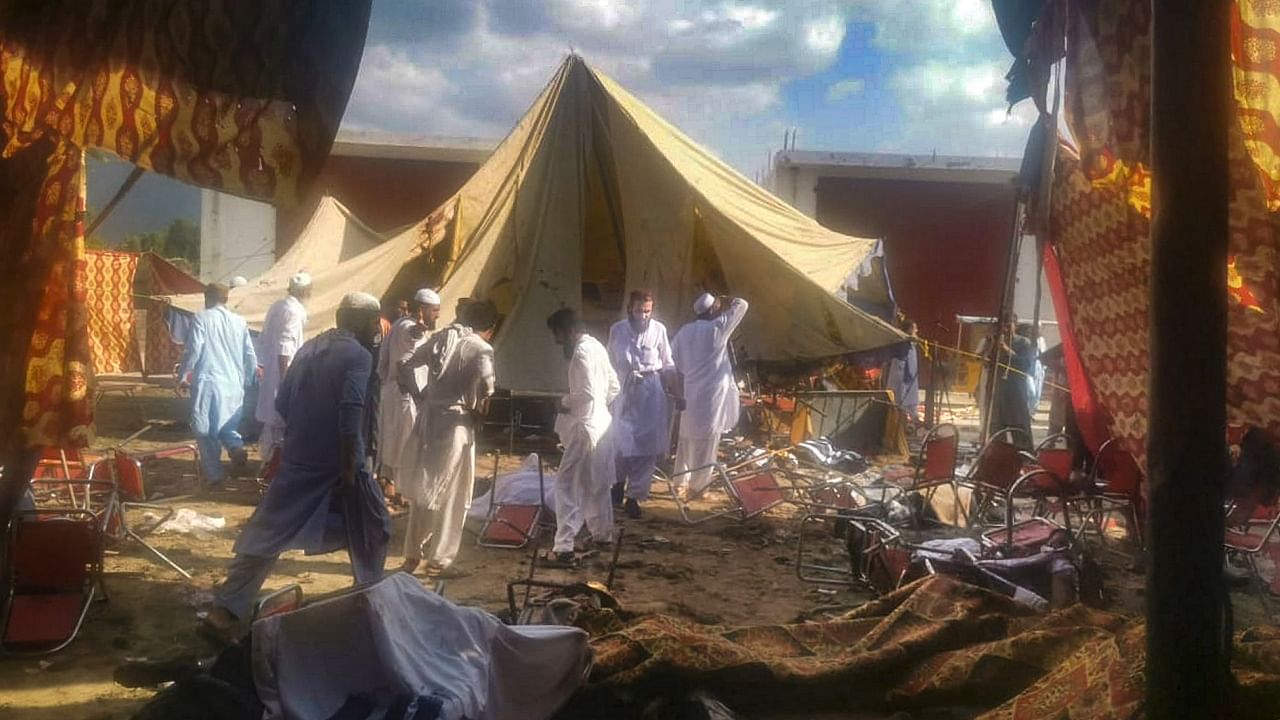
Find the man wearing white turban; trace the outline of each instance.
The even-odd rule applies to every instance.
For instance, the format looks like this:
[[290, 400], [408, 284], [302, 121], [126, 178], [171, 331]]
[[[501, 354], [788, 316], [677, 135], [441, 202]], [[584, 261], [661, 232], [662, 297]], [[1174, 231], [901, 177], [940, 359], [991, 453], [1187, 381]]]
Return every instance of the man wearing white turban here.
[[272, 304], [266, 314], [262, 331], [259, 338], [257, 355], [262, 379], [258, 389], [255, 418], [264, 424], [257, 443], [264, 467], [269, 461], [274, 449], [284, 436], [284, 421], [274, 407], [279, 387], [296, 353], [303, 343], [307, 314], [305, 305], [311, 294], [312, 279], [306, 272], [299, 272], [290, 278], [286, 296]]
[[677, 451], [673, 472], [678, 491], [695, 495], [703, 490], [710, 481], [712, 467], [716, 461], [716, 449], [721, 435], [734, 427], [739, 419], [739, 394], [729, 354], [729, 339], [748, 311], [748, 303], [739, 297], [727, 302], [705, 293], [694, 302], [695, 320], [681, 328], [671, 343], [675, 364], [683, 379], [684, 408], [681, 416]]
[[378, 418], [377, 453], [380, 474], [385, 481], [396, 482], [403, 449], [412, 431], [417, 414], [417, 397], [423, 392], [427, 381], [427, 372], [420, 372], [403, 379], [398, 371], [401, 361], [423, 343], [435, 328], [440, 312], [440, 298], [432, 289], [419, 289], [410, 302], [409, 314], [396, 320], [381, 344], [377, 368], [378, 379], [381, 384]]

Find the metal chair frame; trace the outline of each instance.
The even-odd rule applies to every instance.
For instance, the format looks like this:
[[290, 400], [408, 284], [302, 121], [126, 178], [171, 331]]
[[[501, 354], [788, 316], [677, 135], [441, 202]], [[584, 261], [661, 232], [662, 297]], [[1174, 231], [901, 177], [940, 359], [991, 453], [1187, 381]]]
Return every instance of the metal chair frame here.
[[[495, 453], [494, 468], [494, 481], [490, 493], [490, 501], [486, 519], [477, 536], [477, 545], [484, 547], [514, 549], [522, 548], [536, 538], [544, 523], [544, 519], [548, 514], [545, 501], [544, 469], [542, 455], [538, 456], [538, 475], [539, 501], [537, 506], [496, 502], [499, 478], [498, 471], [499, 454]], [[527, 513], [531, 508], [533, 513], [527, 525], [519, 524], [503, 513], [510, 509], [518, 509]], [[519, 541], [488, 537], [494, 528], [509, 530], [519, 536]]]
[[[875, 590], [872, 575], [876, 558], [881, 551], [893, 545], [901, 544], [900, 532], [884, 521], [875, 518], [855, 515], [835, 515], [828, 513], [812, 513], [801, 516], [797, 528], [796, 575], [799, 580], [815, 584], [851, 587], [860, 586]], [[856, 527], [870, 540], [864, 548], [855, 573], [852, 560], [841, 567], [817, 564], [806, 559], [805, 526], [818, 522], [836, 531], [843, 523], [846, 527]], [[900, 575], [895, 584], [901, 581]]]
[[[958, 518], [960, 512], [957, 471], [959, 456], [959, 432], [955, 425], [948, 423], [940, 423], [931, 428], [922, 441], [920, 455], [916, 462], [916, 469], [909, 492], [921, 494], [923, 502], [921, 507], [931, 504], [938, 487], [945, 485], [951, 487], [955, 500]], [[951, 456], [945, 476], [928, 477], [924, 476], [929, 470], [929, 460], [931, 452], [939, 452], [935, 449], [948, 446]], [[923, 523], [922, 511], [912, 514], [913, 527], [920, 528]]]
[[[74, 641], [83, 625], [89, 610], [95, 601], [106, 602], [108, 598], [104, 582], [103, 556], [104, 552], [104, 535], [100, 516], [88, 510], [76, 508], [44, 508], [19, 512], [12, 520], [8, 533], [8, 547], [18, 548], [23, 522], [55, 522], [59, 519], [78, 517], [91, 522], [95, 527], [96, 546], [93, 550], [93, 559], [86, 572], [86, 585], [79, 615], [72, 630], [66, 639], [54, 646], [37, 650], [17, 650], [5, 647], [0, 642], [0, 654], [17, 657], [28, 657], [52, 654], [68, 646]], [[14, 600], [17, 595], [12, 555], [5, 570], [8, 577], [9, 592], [4, 604], [5, 620], [0, 630], [6, 630], [12, 618]], [[42, 516], [50, 516], [44, 520], [38, 519]]]
[[1131, 455], [1129, 460], [1135, 464], [1135, 470], [1138, 474], [1137, 486], [1129, 492], [1109, 492], [1106, 485], [1100, 485], [1099, 480], [1106, 458], [1111, 454], [1123, 453], [1128, 456], [1128, 452], [1121, 447], [1117, 438], [1112, 438], [1103, 443], [1099, 448], [1089, 472], [1087, 486], [1097, 491], [1074, 497], [1073, 502], [1084, 504], [1087, 508], [1083, 513], [1078, 535], [1079, 539], [1083, 539], [1091, 526], [1095, 529], [1101, 543], [1105, 543], [1105, 534], [1103, 530], [1103, 521], [1113, 513], [1123, 513], [1140, 548], [1145, 547], [1145, 541], [1142, 530], [1137, 504], [1140, 499], [1141, 473]]

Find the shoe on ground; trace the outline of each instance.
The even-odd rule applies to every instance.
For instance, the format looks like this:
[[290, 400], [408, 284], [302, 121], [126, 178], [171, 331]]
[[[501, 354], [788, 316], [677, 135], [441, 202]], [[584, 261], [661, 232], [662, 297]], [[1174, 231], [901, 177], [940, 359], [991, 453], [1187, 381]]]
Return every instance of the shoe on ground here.
[[631, 519], [638, 519], [642, 517], [643, 513], [637, 500], [633, 498], [629, 498], [625, 500], [624, 509], [625, 516]]
[[619, 508], [623, 507], [625, 488], [625, 482], [620, 482], [614, 484], [611, 488], [611, 497], [614, 508]]
[[571, 569], [578, 567], [578, 559], [574, 552], [571, 551], [555, 552], [546, 559], [546, 567], [555, 568]]

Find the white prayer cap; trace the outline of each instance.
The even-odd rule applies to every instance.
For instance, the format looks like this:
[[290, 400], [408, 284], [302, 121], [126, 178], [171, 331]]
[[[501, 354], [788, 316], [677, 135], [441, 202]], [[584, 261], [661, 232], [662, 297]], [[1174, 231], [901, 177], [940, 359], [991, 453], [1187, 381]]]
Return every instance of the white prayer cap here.
[[381, 310], [381, 306], [377, 298], [368, 293], [362, 292], [352, 292], [346, 294], [341, 300], [339, 308], [344, 309], [369, 310], [377, 312]]
[[696, 314], [702, 314], [710, 310], [714, 306], [715, 299], [710, 293], [704, 293], [696, 299], [693, 306]]
[[312, 284], [312, 278], [307, 272], [299, 272], [290, 278], [288, 287], [290, 291], [296, 290], [308, 287]]
[[414, 301], [419, 304], [424, 305], [434, 305], [438, 306], [442, 303], [439, 295], [433, 290], [424, 288], [417, 291], [414, 296]]
[[228, 280], [228, 286], [232, 289], [245, 286], [249, 283], [246, 278], [237, 274]]

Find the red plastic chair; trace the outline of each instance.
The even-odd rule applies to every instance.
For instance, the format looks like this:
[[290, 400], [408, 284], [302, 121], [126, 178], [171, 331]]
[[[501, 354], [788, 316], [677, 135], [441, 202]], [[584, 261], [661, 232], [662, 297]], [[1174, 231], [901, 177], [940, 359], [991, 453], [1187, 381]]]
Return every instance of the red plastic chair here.
[[97, 591], [106, 599], [105, 588], [102, 583], [103, 535], [98, 517], [86, 510], [65, 509], [25, 511], [14, 518], [9, 536], [9, 557], [7, 570], [11, 587], [0, 646], [6, 654], [45, 654], [55, 652], [69, 645], [78, 634]]

